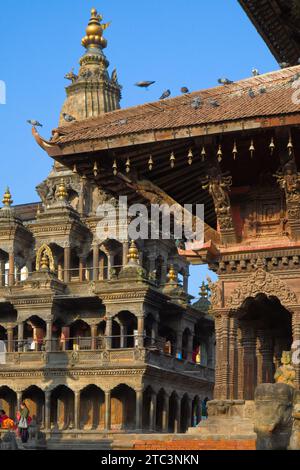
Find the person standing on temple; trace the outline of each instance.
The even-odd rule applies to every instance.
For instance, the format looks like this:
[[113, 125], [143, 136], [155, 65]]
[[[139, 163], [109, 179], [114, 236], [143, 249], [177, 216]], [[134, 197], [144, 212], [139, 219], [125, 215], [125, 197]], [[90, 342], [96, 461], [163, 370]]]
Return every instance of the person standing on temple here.
[[20, 410], [17, 417], [18, 417], [18, 427], [22, 443], [27, 443], [29, 438], [28, 428], [29, 424], [29, 410], [26, 405], [23, 401], [20, 406]]

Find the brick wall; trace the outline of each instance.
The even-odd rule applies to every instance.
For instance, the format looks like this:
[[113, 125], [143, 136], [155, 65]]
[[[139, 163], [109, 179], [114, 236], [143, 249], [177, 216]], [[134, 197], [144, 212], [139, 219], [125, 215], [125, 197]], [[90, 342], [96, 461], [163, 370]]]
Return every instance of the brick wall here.
[[149, 440], [138, 440], [133, 443], [133, 450], [147, 450], [151, 451], [154, 450], [179, 451], [190, 450], [194, 451], [201, 450], [256, 450], [256, 444], [255, 440], [223, 440], [213, 439], [203, 440], [183, 438], [184, 439], [169, 441]]

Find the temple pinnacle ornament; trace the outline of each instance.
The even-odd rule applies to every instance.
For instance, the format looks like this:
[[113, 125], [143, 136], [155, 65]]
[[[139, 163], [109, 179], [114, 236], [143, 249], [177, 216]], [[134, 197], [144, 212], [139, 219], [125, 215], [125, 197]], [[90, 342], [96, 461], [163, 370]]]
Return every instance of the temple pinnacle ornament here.
[[177, 273], [174, 267], [174, 265], [171, 265], [169, 269], [168, 276], [168, 282], [174, 284], [176, 283], [177, 285], [178, 280]]
[[67, 199], [68, 195], [67, 189], [65, 183], [63, 179], [62, 179], [57, 190], [56, 196], [58, 200], [63, 201], [65, 201]]
[[139, 260], [139, 253], [136, 244], [134, 240], [132, 240], [130, 246], [127, 257], [129, 262], [137, 264]]
[[6, 191], [3, 197], [3, 201], [2, 199], [3, 204], [7, 207], [10, 207], [13, 203], [12, 197], [10, 191], [8, 187], [7, 187]]

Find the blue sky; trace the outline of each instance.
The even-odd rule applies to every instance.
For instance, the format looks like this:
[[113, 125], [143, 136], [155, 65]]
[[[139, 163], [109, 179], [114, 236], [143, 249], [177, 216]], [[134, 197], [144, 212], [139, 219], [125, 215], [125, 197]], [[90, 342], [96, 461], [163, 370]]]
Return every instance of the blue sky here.
[[[158, 99], [162, 92], [168, 87], [176, 97], [182, 85], [194, 90], [215, 86], [218, 78], [223, 76], [236, 80], [250, 76], [253, 67], [257, 67], [261, 73], [277, 69], [277, 63], [236, 0], [136, 0], [50, 0], [23, 0], [15, 2], [1, 2], [0, 29], [0, 79], [5, 81], [7, 88], [7, 105], [0, 105], [0, 195], [4, 192], [6, 185], [10, 186], [15, 203], [19, 204], [38, 200], [34, 187], [48, 175], [52, 162], [32, 139], [30, 126], [25, 123], [28, 118], [38, 119], [44, 124], [43, 135], [48, 138], [52, 128], [57, 126], [60, 109], [64, 101], [66, 81], [63, 76], [73, 67], [78, 70], [78, 61], [83, 53], [81, 42], [93, 6], [104, 15], [104, 21], [112, 21], [111, 27], [105, 33], [109, 45], [105, 53], [111, 64], [110, 70], [117, 67], [120, 82], [123, 86], [122, 106], [127, 107]], [[156, 80], [156, 84], [148, 92], [134, 87], [134, 83], [140, 80]], [[196, 274], [192, 277], [193, 293], [197, 292], [200, 270], [193, 268]]]

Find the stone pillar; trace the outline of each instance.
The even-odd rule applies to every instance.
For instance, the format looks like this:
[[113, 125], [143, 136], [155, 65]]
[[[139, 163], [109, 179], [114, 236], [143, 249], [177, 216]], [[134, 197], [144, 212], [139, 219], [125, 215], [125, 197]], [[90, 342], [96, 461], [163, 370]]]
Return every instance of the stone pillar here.
[[176, 344], [176, 357], [178, 357], [182, 358], [182, 349], [183, 333], [182, 331], [178, 331], [177, 333]]
[[105, 331], [106, 337], [106, 347], [107, 349], [111, 349], [112, 345], [112, 320], [111, 318], [107, 318], [106, 323], [106, 333]]
[[86, 265], [86, 258], [82, 256], [80, 256], [79, 261], [79, 280], [80, 282], [84, 282], [86, 279], [85, 273]]
[[126, 328], [124, 324], [120, 324], [120, 348], [125, 348], [126, 346], [126, 337], [125, 339], [126, 333]]
[[111, 429], [111, 391], [105, 391], [105, 429], [106, 431], [110, 431]]
[[139, 318], [138, 316], [138, 347], [143, 348], [144, 346], [144, 316], [140, 316]]
[[169, 418], [169, 396], [166, 392], [164, 395], [163, 407], [162, 420], [162, 431], [166, 433], [168, 432]]
[[272, 338], [268, 334], [267, 330], [259, 330], [257, 334], [258, 334], [257, 343], [257, 384], [268, 383], [273, 383], [274, 379], [274, 375], [273, 350], [273, 345]]
[[75, 420], [74, 421], [75, 429], [78, 430], [80, 429], [80, 400], [81, 392], [79, 391], [75, 391], [74, 411], [74, 413]]
[[5, 262], [4, 260], [0, 260], [0, 287], [4, 287], [5, 285]]
[[157, 321], [154, 321], [152, 325], [151, 332], [151, 345], [156, 345], [157, 338], [158, 334], [158, 325]]
[[152, 392], [151, 396], [150, 405], [150, 410], [149, 425], [149, 429], [151, 432], [155, 432], [156, 430], [156, 415], [157, 401], [157, 397], [155, 392]]
[[47, 352], [51, 352], [53, 350], [52, 339], [52, 334], [53, 320], [51, 319], [46, 321], [46, 350]]
[[97, 348], [97, 337], [98, 325], [94, 324], [92, 324], [91, 327], [91, 348], [92, 350], [96, 350]]
[[23, 351], [24, 332], [24, 322], [20, 322], [18, 325], [18, 351], [21, 352]]
[[237, 377], [238, 385], [238, 399], [242, 400], [244, 396], [244, 356], [243, 341], [242, 332], [240, 328], [238, 328], [237, 340], [238, 354], [238, 379]]
[[175, 421], [174, 432], [176, 433], [180, 433], [181, 429], [181, 399], [178, 397], [176, 397], [176, 408]]
[[143, 413], [143, 391], [142, 389], [138, 389], [137, 391], [136, 389], [136, 432], [141, 432], [142, 430], [143, 425], [142, 421]]
[[94, 244], [93, 247], [93, 280], [95, 281], [99, 280], [99, 248], [98, 244]]
[[70, 281], [71, 275], [70, 270], [71, 252], [71, 248], [72, 247], [68, 246], [64, 248], [64, 283], [69, 283]]
[[22, 391], [18, 391], [16, 392], [17, 396], [17, 411], [20, 411], [20, 406], [22, 402], [23, 393]]
[[233, 399], [237, 399], [238, 389], [238, 358], [237, 335], [237, 328], [238, 322], [236, 318], [232, 317], [229, 320], [229, 361], [228, 365], [229, 369], [229, 397], [227, 398]]
[[[300, 346], [300, 307], [298, 307], [293, 309], [292, 323], [293, 337], [293, 343], [298, 342], [294, 345], [296, 346], [293, 350], [293, 352], [299, 350]], [[300, 364], [294, 364], [294, 365], [296, 372], [296, 378], [295, 382], [298, 389], [300, 388]], [[297, 358], [298, 360], [300, 356], [298, 353]]]
[[13, 352], [14, 350], [13, 332], [13, 328], [14, 327], [10, 326], [8, 327], [7, 328], [7, 351], [9, 352]]
[[188, 361], [192, 361], [193, 351], [193, 336], [191, 333], [188, 338], [187, 351], [187, 359]]
[[227, 399], [229, 395], [229, 330], [230, 328], [229, 311], [215, 311], [216, 342], [216, 365], [215, 384], [214, 399]]
[[10, 253], [9, 254], [9, 267], [8, 282], [8, 286], [10, 287], [14, 285], [15, 281], [15, 272], [14, 257], [14, 253], [12, 252]]
[[45, 426], [45, 431], [50, 431], [51, 429], [51, 391], [46, 391], [45, 394], [45, 416], [44, 420]]

